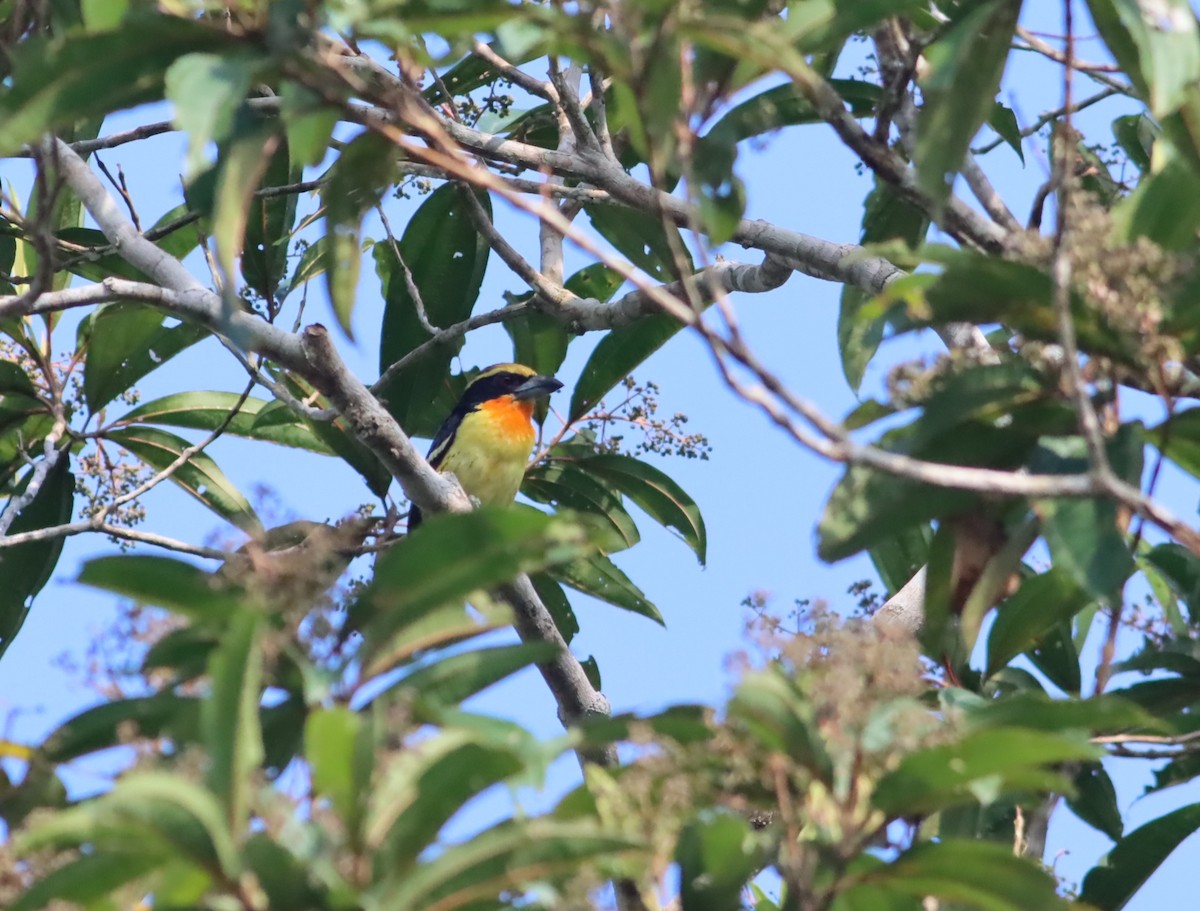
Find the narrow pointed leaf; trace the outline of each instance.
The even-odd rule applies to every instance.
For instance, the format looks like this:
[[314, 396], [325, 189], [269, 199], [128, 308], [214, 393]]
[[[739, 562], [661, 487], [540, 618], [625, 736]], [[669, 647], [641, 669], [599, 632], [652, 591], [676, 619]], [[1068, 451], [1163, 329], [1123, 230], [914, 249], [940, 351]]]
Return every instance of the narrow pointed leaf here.
[[620, 543], [612, 551], [633, 547], [640, 539], [640, 533], [623, 505], [620, 494], [581, 467], [566, 463], [543, 463], [528, 471], [522, 485], [522, 492], [537, 502], [572, 511], [592, 514], [604, 520]]
[[350, 629], [362, 629], [365, 637], [364, 660], [398, 632], [438, 608], [455, 605], [475, 590], [492, 588], [518, 575], [580, 558], [592, 552], [609, 536], [581, 523], [578, 518], [552, 517], [527, 507], [482, 508], [465, 514], [430, 516], [420, 529], [379, 561], [373, 581], [349, 609], [347, 624]]
[[312, 712], [305, 726], [305, 756], [312, 771], [313, 790], [328, 800], [345, 826], [352, 844], [361, 845], [361, 825], [371, 791], [370, 783], [374, 746], [370, 741], [369, 728], [363, 717], [345, 707], [337, 706]]
[[207, 335], [206, 331], [188, 323], [182, 323], [164, 315], [162, 311], [144, 305], [118, 303], [99, 308], [85, 325], [88, 351], [84, 369], [84, 393], [89, 406], [95, 412], [166, 361]]
[[592, 824], [533, 819], [504, 825], [488, 831], [465, 843], [451, 847], [431, 861], [395, 880], [389, 879], [379, 896], [378, 908], [382, 911], [416, 911], [435, 907], [442, 911], [454, 911], [474, 904], [480, 895], [495, 895], [539, 880], [567, 875], [590, 861], [612, 857], [639, 847], [639, 842], [624, 836], [609, 833]]
[[329, 172], [327, 182], [322, 190], [321, 199], [326, 211], [326, 242], [325, 272], [327, 289], [338, 323], [346, 334], [352, 338], [351, 322], [356, 299], [362, 249], [361, 226], [364, 215], [380, 201], [386, 188], [394, 183], [397, 150], [389, 141], [371, 131], [364, 131], [345, 146]]
[[164, 863], [167, 859], [157, 847], [151, 843], [136, 851], [102, 851], [82, 856], [52, 871], [36, 882], [8, 907], [8, 911], [34, 911], [53, 906], [58, 902], [67, 902], [78, 905], [91, 906], [129, 882], [148, 873]]
[[933, 896], [956, 907], [978, 908], [982, 911], [1028, 911], [1033, 908], [1051, 911], [1068, 908], [1067, 900], [1057, 895], [1055, 879], [1033, 860], [1015, 856], [1010, 846], [993, 842], [955, 839], [915, 845], [869, 879], [918, 899]]
[[208, 431], [212, 431], [225, 424], [225, 433], [330, 455], [334, 451], [287, 407], [249, 396], [241, 403], [232, 419], [226, 423], [230, 413], [242, 398], [238, 394], [221, 391], [190, 391], [166, 396], [140, 405], [124, 415], [117, 422], [119, 426], [139, 423], [171, 426]]
[[555, 567], [549, 574], [560, 582], [583, 593], [613, 605], [647, 617], [662, 625], [666, 624], [655, 605], [647, 599], [643, 592], [607, 557], [601, 553]]
[[922, 187], [943, 199], [949, 189], [948, 176], [960, 169], [972, 139], [992, 111], [1021, 9], [1021, 0], [986, 0], [968, 7], [925, 53], [931, 69], [922, 86], [925, 101], [918, 121], [915, 157]]
[[[252, 534], [262, 531], [262, 527], [250, 503], [232, 483], [212, 458], [203, 451], [192, 456], [170, 476], [170, 480], [182, 488], [214, 512]], [[127, 449], [153, 469], [161, 471], [173, 464], [183, 451], [191, 445], [188, 441], [168, 432], [142, 425], [114, 430], [106, 434], [107, 439]]]
[[1200, 829], [1200, 803], [1193, 803], [1178, 808], [1145, 824], [1122, 838], [1101, 864], [1088, 872], [1084, 879], [1080, 896], [1082, 901], [1102, 911], [1118, 911], [1126, 907], [1146, 881], [1176, 849], [1186, 839]]
[[[411, 218], [397, 244], [430, 323], [442, 329], [469, 317], [477, 300], [491, 249], [475, 228], [460, 188], [447, 183], [428, 196]], [[462, 338], [437, 347], [401, 371], [379, 394], [408, 433], [431, 438], [461, 391], [446, 385], [451, 361], [462, 346]], [[374, 257], [385, 300], [379, 363], [381, 373], [430, 338], [430, 333], [422, 324], [402, 268], [389, 243], [375, 246]], [[485, 192], [476, 197], [490, 215], [490, 199]]]
[[209, 659], [211, 693], [203, 705], [201, 719], [208, 760], [208, 780], [211, 788], [223, 801], [230, 829], [241, 833], [249, 817], [250, 791], [257, 786], [254, 776], [263, 761], [263, 748], [259, 714], [263, 658], [260, 641], [262, 618], [251, 605], [233, 616], [222, 643]]
[[675, 529], [696, 554], [701, 564], [705, 562], [707, 541], [705, 524], [698, 505], [672, 478], [646, 462], [622, 454], [601, 454], [585, 459], [581, 464], [584, 470], [603, 478], [664, 527]]

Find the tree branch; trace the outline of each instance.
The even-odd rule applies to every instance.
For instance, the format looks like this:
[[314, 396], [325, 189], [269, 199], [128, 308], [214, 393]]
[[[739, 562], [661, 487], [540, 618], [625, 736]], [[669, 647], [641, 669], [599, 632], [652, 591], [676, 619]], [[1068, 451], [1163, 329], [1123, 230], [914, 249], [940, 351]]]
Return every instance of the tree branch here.
[[[63, 174], [109, 241], [119, 245], [120, 254], [128, 262], [160, 280], [194, 320], [216, 332], [226, 334], [244, 348], [263, 354], [309, 380], [347, 420], [354, 434], [378, 456], [412, 501], [428, 512], [465, 511], [473, 506], [457, 481], [435, 472], [385, 408], [344, 364], [324, 327], [313, 324], [297, 336], [240, 310], [223, 319], [221, 297], [203, 287], [174, 259], [135, 231], [87, 165], [63, 142], [51, 139]], [[560, 651], [552, 661], [539, 667], [566, 723], [574, 723], [590, 712], [606, 711], [607, 700], [591, 686], [578, 660], [568, 650], [546, 609], [525, 576], [508, 586], [519, 632], [544, 634]]]

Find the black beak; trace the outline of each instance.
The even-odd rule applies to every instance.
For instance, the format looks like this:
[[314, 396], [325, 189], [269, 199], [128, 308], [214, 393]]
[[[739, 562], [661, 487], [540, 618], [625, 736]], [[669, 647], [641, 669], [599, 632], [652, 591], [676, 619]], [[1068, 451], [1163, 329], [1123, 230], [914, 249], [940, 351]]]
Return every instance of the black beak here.
[[518, 400], [532, 399], [543, 396], [548, 396], [562, 387], [564, 383], [551, 376], [542, 376], [532, 376], [513, 391], [513, 397]]

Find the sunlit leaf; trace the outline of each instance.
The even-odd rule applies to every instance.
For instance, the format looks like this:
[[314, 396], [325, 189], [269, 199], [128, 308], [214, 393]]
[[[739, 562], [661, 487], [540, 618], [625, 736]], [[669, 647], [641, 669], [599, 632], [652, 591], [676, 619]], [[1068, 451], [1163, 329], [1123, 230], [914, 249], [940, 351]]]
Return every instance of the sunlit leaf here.
[[[232, 483], [212, 458], [202, 451], [192, 455], [170, 475], [170, 480], [219, 515], [250, 533], [261, 531], [261, 524], [248, 500]], [[190, 445], [188, 441], [168, 432], [142, 425], [107, 431], [106, 438], [128, 450], [156, 471], [163, 471], [173, 465]]]
[[88, 352], [84, 368], [84, 392], [90, 409], [97, 411], [143, 377], [183, 350], [206, 336], [207, 332], [190, 323], [182, 323], [154, 308], [139, 304], [113, 304], [98, 309], [80, 330], [87, 342]]
[[560, 582], [583, 593], [616, 606], [647, 617], [657, 623], [665, 625], [663, 618], [655, 605], [649, 601], [641, 590], [608, 558], [599, 553], [589, 557], [560, 565], [552, 569], [550, 574]]

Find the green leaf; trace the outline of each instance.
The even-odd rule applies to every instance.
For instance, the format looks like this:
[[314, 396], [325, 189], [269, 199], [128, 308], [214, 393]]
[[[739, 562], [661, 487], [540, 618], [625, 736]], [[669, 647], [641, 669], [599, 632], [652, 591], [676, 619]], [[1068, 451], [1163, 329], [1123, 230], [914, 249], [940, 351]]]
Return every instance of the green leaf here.
[[[431, 325], [444, 328], [469, 318], [477, 300], [491, 248], [476, 230], [459, 187], [447, 183], [428, 196], [410, 220], [398, 244]], [[378, 393], [403, 428], [412, 435], [432, 437], [461, 392], [446, 382], [451, 362], [462, 346], [462, 338], [436, 347], [400, 372]], [[431, 337], [421, 322], [401, 266], [389, 244], [377, 244], [373, 253], [385, 300], [379, 361], [380, 373]], [[490, 216], [490, 200], [486, 193], [475, 194]]]
[[1098, 759], [1102, 751], [1085, 737], [1013, 727], [981, 729], [966, 736], [956, 743], [926, 748], [905, 756], [898, 767], [880, 780], [874, 798], [875, 804], [887, 814], [903, 816], [929, 813], [965, 802], [977, 801], [987, 804], [1005, 794], [1031, 790], [1061, 793], [1066, 784], [1057, 772], [1048, 767], [1065, 761]]
[[20, 895], [13, 904], [8, 906], [8, 911], [39, 911], [60, 902], [68, 902], [89, 907], [131, 881], [145, 875], [164, 863], [165, 858], [159, 846], [149, 843], [136, 850], [116, 851], [102, 851], [84, 855], [52, 870]]
[[692, 273], [696, 269], [679, 230], [672, 225], [664, 225], [662, 220], [639, 210], [609, 206], [598, 206], [587, 211], [594, 228], [616, 249], [643, 272], [660, 281], [667, 282]]
[[231, 618], [228, 629], [216, 651], [210, 657], [208, 670], [211, 681], [211, 692], [202, 707], [201, 721], [208, 762], [208, 783], [223, 802], [230, 827], [234, 832], [242, 832], [249, 817], [251, 792], [257, 787], [255, 776], [263, 760], [263, 746], [259, 715], [263, 661], [261, 638], [262, 617], [250, 604]]
[[1081, 900], [1102, 911], [1118, 911], [1128, 905], [1140, 888], [1176, 848], [1186, 839], [1200, 828], [1200, 803], [1193, 803], [1176, 809], [1145, 824], [1122, 838], [1102, 863], [1087, 873], [1082, 883]]
[[295, 911], [329, 907], [328, 901], [323, 894], [323, 890], [313, 884], [312, 863], [309, 857], [299, 858], [284, 846], [264, 833], [256, 833], [241, 848], [247, 868], [254, 873], [269, 902], [269, 907], [281, 911]]
[[[254, 196], [276, 151], [281, 145], [281, 138], [272, 128], [251, 115], [229, 143], [222, 149], [218, 160], [216, 194], [211, 226], [218, 263], [230, 287], [236, 280], [236, 264], [245, 247], [247, 222], [254, 209], [261, 209], [261, 203], [255, 204]], [[228, 303], [233, 294], [232, 287], [226, 289], [227, 306], [241, 306], [240, 302]], [[233, 314], [226, 312], [226, 321]]]
[[[295, 191], [273, 196], [254, 195], [250, 200], [240, 264], [243, 279], [265, 301], [273, 303], [280, 298], [281, 284], [286, 273], [290, 238], [295, 220], [298, 195]], [[292, 161], [289, 141], [282, 141], [267, 164], [261, 183], [262, 190], [297, 183], [303, 175], [303, 167]]]
[[131, 0], [83, 0], [80, 4], [80, 11], [84, 22], [89, 32], [100, 32], [109, 30], [119, 25], [128, 12]]
[[1071, 778], [1075, 796], [1068, 796], [1066, 802], [1070, 810], [1083, 821], [1115, 841], [1121, 838], [1123, 830], [1123, 822], [1118, 804], [1116, 791], [1112, 781], [1102, 764], [1094, 762], [1082, 764]]
[[888, 595], [896, 594], [927, 561], [933, 533], [928, 523], [912, 527], [880, 542], [868, 550], [871, 560]]
[[1063, 621], [1068, 620], [1093, 601], [1094, 597], [1082, 588], [1076, 575], [1065, 566], [1056, 566], [1047, 572], [1025, 579], [1019, 590], [1000, 605], [988, 638], [987, 676], [996, 673], [1012, 659], [1034, 647], [1043, 637]]
[[1190, 408], [1177, 413], [1153, 428], [1149, 428], [1146, 435], [1149, 442], [1158, 448], [1160, 452], [1184, 470], [1195, 477], [1200, 478], [1200, 408]]
[[391, 637], [442, 606], [455, 606], [475, 590], [492, 588], [522, 573], [534, 572], [552, 565], [581, 558], [608, 537], [573, 518], [546, 515], [531, 508], [517, 506], [504, 508], [481, 508], [465, 514], [430, 516], [411, 537], [379, 559], [373, 580], [348, 610], [347, 629], [362, 629], [364, 636], [363, 656], [365, 664]]
[[681, 908], [685, 911], [721, 911], [740, 906], [741, 892], [762, 866], [764, 851], [756, 844], [748, 820], [727, 811], [705, 812], [685, 825], [676, 844], [675, 859], [679, 867]]
[[[330, 421], [315, 421], [304, 417], [302, 422], [338, 456], [362, 476], [371, 492], [381, 498], [385, 495], [392, 481], [391, 474], [375, 454], [360, 441], [348, 430], [345, 419], [339, 416]], [[292, 421], [292, 413], [284, 403], [278, 402], [264, 409], [255, 423], [260, 426]], [[327, 400], [317, 394], [313, 388], [293, 375], [285, 374], [281, 377], [293, 394], [300, 398], [314, 397], [316, 402], [323, 407], [329, 406]]]
[[220, 143], [230, 135], [234, 125], [234, 117], [263, 65], [259, 56], [242, 53], [215, 54], [209, 53], [191, 53], [179, 57], [167, 69], [165, 75], [165, 97], [175, 106], [174, 122], [189, 135], [185, 176], [189, 178], [199, 173], [205, 165], [204, 156], [210, 142]]
[[[827, 562], [842, 559], [929, 521], [969, 511], [979, 500], [967, 492], [923, 485], [861, 466], [850, 466], [832, 492], [818, 528], [818, 555]], [[919, 458], [949, 464], [1011, 469], [1019, 464], [1037, 441], [1027, 433], [1017, 419], [1004, 428], [968, 415], [969, 419], [957, 422], [947, 420], [944, 427], [925, 433], [920, 421], [884, 435], [880, 443], [883, 447]], [[938, 424], [943, 422], [936, 409], [931, 413]]]
[[305, 246], [302, 254], [288, 283], [285, 296], [318, 276], [325, 274], [327, 267], [328, 252], [330, 245], [330, 237], [326, 235]]
[[353, 338], [351, 322], [356, 299], [360, 262], [362, 255], [361, 224], [365, 214], [380, 202], [385, 192], [395, 183], [397, 150], [390, 141], [371, 131], [364, 131], [343, 147], [341, 153], [328, 172], [328, 178], [320, 194], [326, 217], [326, 241], [325, 272], [327, 289], [339, 324], [349, 337]]
[[828, 781], [832, 773], [833, 764], [818, 725], [812, 701], [801, 680], [776, 666], [749, 674], [742, 681], [729, 705], [729, 720], [736, 730], [767, 750], [783, 752], [823, 781]]
[[453, 909], [466, 906], [482, 895], [494, 895], [539, 881], [564, 876], [600, 859], [609, 860], [640, 847], [640, 842], [624, 836], [610, 833], [589, 822], [558, 822], [546, 819], [531, 819], [502, 825], [486, 831], [466, 842], [449, 847], [430, 862], [384, 880], [375, 891], [373, 903], [382, 911], [418, 911], [425, 908]]
[[1027, 655], [1036, 668], [1048, 677], [1052, 683], [1069, 694], [1079, 694], [1082, 684], [1082, 676], [1079, 651], [1074, 642], [1071, 625], [1067, 622], [1060, 622], [1056, 627], [1049, 631]]
[[[55, 237], [58, 242], [58, 255], [62, 261], [62, 268], [70, 273], [98, 282], [110, 276], [123, 277], [134, 281], [153, 282], [150, 276], [112, 252], [101, 252], [112, 248], [107, 238], [100, 230], [81, 227], [66, 227], [55, 231]], [[147, 232], [152, 235], [153, 229]]]
[[1181, 545], [1170, 542], [1155, 546], [1145, 554], [1144, 560], [1157, 570], [1167, 582], [1174, 593], [1187, 604], [1192, 623], [1200, 622], [1200, 560], [1189, 550]]
[[550, 661], [558, 653], [552, 644], [541, 642], [528, 642], [512, 645], [470, 650], [448, 657], [414, 671], [398, 681], [395, 687], [415, 694], [422, 703], [434, 703], [444, 706], [456, 706], [472, 696], [536, 662]]
[[[1035, 266], [978, 254], [925, 248], [929, 259], [944, 265], [942, 275], [930, 284], [926, 275], [916, 275], [892, 282], [887, 291], [906, 303], [914, 320], [913, 326], [961, 321], [980, 323], [999, 322], [1034, 339], [1057, 342], [1057, 321], [1052, 304], [1052, 285], [1048, 273]], [[1076, 292], [1071, 294], [1071, 308], [1081, 348], [1090, 354], [1104, 354], [1125, 363], [1134, 359], [1134, 352], [1128, 337], [1108, 322]]]
[[664, 527], [674, 528], [693, 550], [701, 564], [705, 563], [707, 539], [705, 525], [699, 508], [693, 499], [672, 479], [659, 469], [630, 456], [618, 454], [600, 454], [583, 459], [579, 464], [584, 471], [608, 482]]
[[1144, 175], [1151, 170], [1151, 157], [1156, 139], [1161, 134], [1161, 129], [1147, 113], [1140, 113], [1119, 116], [1112, 121], [1112, 132], [1118, 144], [1132, 162]]
[[860, 0], [849, 4], [835, 0], [808, 0], [789, 8], [788, 28], [795, 33], [798, 47], [805, 52], [821, 51], [842, 46], [841, 42], [856, 32], [863, 31], [889, 17], [915, 13], [925, 6], [918, 0]]
[[1190, 249], [1200, 225], [1200, 205], [1195, 200], [1200, 191], [1200, 177], [1191, 163], [1178, 156], [1169, 160], [1162, 168], [1140, 180], [1134, 191], [1117, 202], [1112, 209], [1116, 237], [1131, 243], [1143, 237], [1168, 250], [1182, 252]]
[[521, 490], [534, 501], [567, 510], [595, 515], [606, 522], [616, 538], [612, 551], [630, 548], [640, 540], [640, 534], [634, 522], [625, 509], [620, 494], [602, 481], [592, 476], [584, 467], [565, 462], [543, 462], [526, 472]]
[[1023, 165], [1025, 161], [1023, 149], [1021, 130], [1014, 111], [1002, 103], [997, 101], [987, 122], [1006, 143], [1017, 153]]
[[985, 911], [1018, 911], [1066, 909], [1068, 902], [1057, 895], [1055, 880], [1035, 860], [1014, 856], [1010, 846], [991, 841], [947, 840], [917, 844], [873, 875], [865, 875], [869, 882], [879, 882], [894, 890], [919, 898], [931, 896], [958, 907], [967, 906]]
[[[251, 534], [261, 533], [262, 526], [250, 503], [225, 475], [212, 458], [202, 451], [193, 455], [170, 475], [170, 479], [214, 512]], [[191, 445], [187, 440], [170, 433], [143, 425], [112, 430], [106, 433], [106, 438], [129, 451], [157, 471], [165, 470]]]
[[588, 412], [612, 389], [683, 328], [679, 322], [666, 314], [653, 314], [629, 326], [610, 331], [598, 343], [590, 356], [574, 386], [568, 421], [574, 422]]
[[131, 844], [158, 846], [165, 854], [232, 877], [237, 877], [240, 864], [231, 833], [222, 815], [219, 804], [210, 792], [181, 776], [158, 772], [140, 772], [124, 776], [110, 792], [49, 816], [17, 840], [14, 845], [21, 853], [47, 848], [66, 848], [90, 844], [97, 850], [127, 851]]
[[[702, 145], [714, 143], [735, 144], [743, 140], [789, 126], [824, 122], [805, 95], [793, 84], [789, 82], [769, 89], [739, 104], [726, 112], [701, 140]], [[829, 84], [847, 102], [850, 113], [857, 117], [870, 116], [882, 95], [882, 89], [874, 83], [852, 79], [830, 79]]]
[[1151, 114], [1160, 119], [1178, 109], [1184, 102], [1188, 89], [1200, 79], [1200, 38], [1194, 11], [1186, 0], [1163, 0], [1151, 7], [1136, 0], [1087, 0], [1094, 23], [1122, 70], [1133, 82], [1139, 93], [1149, 106]]
[[1065, 570], [1093, 598], [1109, 600], [1118, 596], [1118, 591], [1134, 570], [1134, 563], [1127, 544], [1117, 525], [1116, 505], [1106, 500], [1057, 500], [1038, 503], [1037, 511], [1043, 520], [1043, 533], [1050, 549], [1052, 560], [1057, 568]]
[[451, 728], [412, 756], [390, 768], [373, 797], [370, 824], [371, 842], [380, 844], [375, 862], [381, 874], [389, 880], [413, 875], [419, 855], [435, 838], [442, 826], [472, 798], [492, 786], [520, 773], [524, 766], [521, 756], [512, 746], [490, 743], [467, 732]]
[[241, 399], [239, 394], [222, 391], [190, 391], [166, 396], [140, 405], [121, 417], [115, 424], [121, 426], [140, 423], [179, 427], [212, 432], [225, 424], [225, 433], [333, 456], [333, 450], [307, 425], [286, 406], [252, 397], [245, 398], [231, 420], [228, 416]]
[[81, 333], [87, 340], [88, 353], [84, 367], [84, 393], [90, 410], [97, 411], [149, 373], [180, 352], [206, 336], [208, 331], [189, 323], [182, 323], [154, 308], [140, 304], [116, 303], [99, 308], [81, 329]]
[[179, 696], [169, 693], [159, 693], [151, 696], [122, 699], [103, 703], [83, 711], [64, 722], [47, 737], [40, 748], [43, 756], [52, 763], [68, 762], [85, 755], [127, 743], [131, 731], [136, 736], [151, 738], [169, 736], [176, 746], [194, 740], [200, 703], [196, 698]]
[[[49, 580], [61, 554], [65, 538], [61, 536], [4, 548], [0, 553], [0, 658], [5, 653], [20, 630], [28, 614], [32, 600]], [[72, 518], [75, 483], [67, 453], [60, 452], [56, 462], [45, 475], [40, 489], [9, 525], [8, 534], [13, 535], [68, 523]], [[15, 492], [18, 497], [26, 488], [36, 468], [31, 468]], [[11, 508], [11, 499], [5, 506]]]
[[[542, 375], [552, 376], [559, 370], [565, 358], [571, 335], [561, 321], [539, 311], [531, 311], [516, 318], [505, 321], [503, 325], [513, 342], [513, 361], [530, 367]], [[576, 272], [566, 280], [565, 287], [577, 296], [607, 302], [623, 283], [623, 279], [602, 263], [594, 263]]]
[[30, 38], [18, 43], [12, 59], [13, 82], [0, 97], [0, 151], [6, 154], [76, 121], [162, 98], [165, 71], [181, 56], [195, 52], [218, 51], [230, 46], [235, 39], [224, 31], [180, 16], [134, 16], [114, 30], [94, 33], [69, 32], [50, 40]]
[[233, 613], [239, 610], [240, 600], [236, 594], [219, 584], [212, 574], [190, 564], [171, 557], [137, 554], [95, 558], [86, 562], [77, 581], [133, 600], [137, 602], [166, 608], [199, 623], [206, 622], [223, 629]]
[[[842, 290], [838, 322], [838, 345], [844, 374], [852, 390], [857, 392], [861, 385], [866, 368], [877, 350], [890, 319], [888, 311], [877, 313], [869, 312], [864, 308], [870, 298], [860, 289], [847, 285]], [[924, 237], [930, 224], [929, 215], [902, 199], [882, 181], [877, 181], [865, 200], [860, 241], [863, 245], [899, 240], [915, 248]]]
[[[1055, 566], [1065, 568], [1093, 598], [1112, 601], [1135, 568], [1129, 545], [1119, 527], [1116, 505], [1111, 502], [1095, 499], [1041, 501], [1034, 506], [1043, 523], [1043, 532]], [[1048, 437], [1044, 438], [1032, 463], [1033, 470], [1054, 473], [1075, 474], [1087, 471], [1088, 459], [1084, 442], [1078, 437]], [[1118, 473], [1130, 483], [1139, 484], [1142, 471], [1142, 433], [1138, 424], [1123, 425], [1108, 445], [1109, 457]]]
[[612, 561], [602, 554], [594, 555], [555, 567], [549, 574], [558, 581], [585, 594], [626, 610], [639, 614], [665, 626], [665, 622], [656, 606], [647, 599], [644, 594]]
[[328, 799], [347, 831], [351, 844], [357, 847], [362, 844], [362, 825], [371, 791], [371, 775], [374, 764], [375, 747], [370, 724], [364, 724], [363, 717], [345, 707], [336, 706], [311, 713], [305, 726], [305, 756], [312, 770], [312, 784], [316, 793]]
[[285, 81], [280, 90], [281, 107], [280, 112], [285, 124], [287, 143], [296, 168], [313, 167], [322, 162], [328, 150], [333, 131], [339, 117], [336, 108], [326, 105], [316, 93], [292, 81]]
[[1090, 733], [1113, 733], [1134, 728], [1154, 728], [1156, 723], [1153, 717], [1133, 702], [1108, 694], [1082, 699], [1051, 698], [1039, 688], [1010, 693], [1003, 699], [985, 700], [963, 706], [967, 725], [973, 729], [989, 727], [1019, 727], [1047, 731], [1081, 730]]
[[530, 578], [535, 590], [554, 621], [555, 625], [567, 644], [571, 642], [580, 629], [577, 617], [561, 585], [545, 572], [531, 574]]
[[975, 133], [992, 112], [1021, 8], [1021, 0], [985, 0], [967, 7], [924, 53], [931, 71], [922, 81], [923, 103], [918, 122], [915, 155], [919, 182], [926, 191], [943, 200], [949, 191], [948, 177], [959, 170]]

